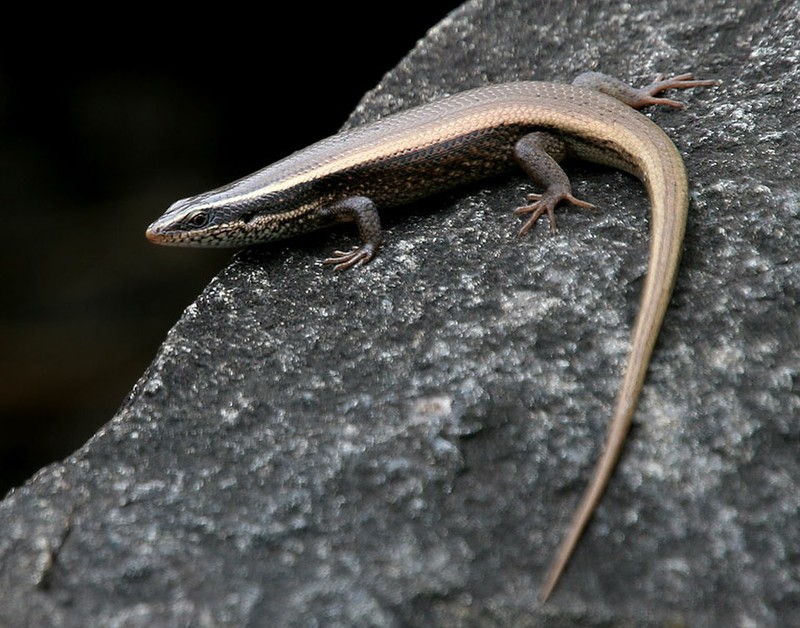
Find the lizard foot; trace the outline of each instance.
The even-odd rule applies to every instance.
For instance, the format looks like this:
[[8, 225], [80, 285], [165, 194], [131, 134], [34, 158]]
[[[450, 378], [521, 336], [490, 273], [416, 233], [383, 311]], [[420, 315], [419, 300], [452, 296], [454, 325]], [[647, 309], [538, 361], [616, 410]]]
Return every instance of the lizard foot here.
[[681, 109], [685, 108], [685, 104], [675, 100], [666, 98], [654, 97], [658, 94], [669, 89], [683, 89], [718, 85], [720, 81], [714, 80], [700, 80], [694, 79], [693, 73], [685, 73], [667, 78], [662, 74], [657, 75], [653, 83], [636, 90], [638, 96], [638, 100], [634, 106], [638, 108], [650, 105], [663, 105]]
[[374, 256], [376, 251], [374, 245], [367, 243], [360, 246], [356, 245], [348, 252], [336, 250], [332, 256], [323, 260], [323, 264], [330, 265], [334, 265], [334, 271], [339, 271], [348, 269], [355, 265], [363, 265], [370, 261]]
[[556, 228], [555, 207], [562, 202], [567, 202], [586, 209], [595, 209], [594, 205], [576, 198], [570, 193], [550, 193], [546, 192], [542, 194], [530, 194], [526, 197], [528, 201], [533, 201], [531, 204], [519, 207], [514, 210], [514, 214], [520, 216], [526, 214], [532, 214], [522, 227], [518, 233], [520, 237], [526, 234], [534, 225], [543, 214], [547, 213], [552, 234], [556, 232]]

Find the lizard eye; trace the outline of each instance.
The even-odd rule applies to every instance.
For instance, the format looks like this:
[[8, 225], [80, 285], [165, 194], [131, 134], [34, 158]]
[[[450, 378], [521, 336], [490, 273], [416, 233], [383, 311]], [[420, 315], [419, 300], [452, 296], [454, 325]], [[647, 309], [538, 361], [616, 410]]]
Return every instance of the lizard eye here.
[[209, 220], [209, 216], [207, 212], [203, 211], [198, 211], [187, 218], [187, 223], [192, 227], [198, 229], [204, 227], [208, 224]]

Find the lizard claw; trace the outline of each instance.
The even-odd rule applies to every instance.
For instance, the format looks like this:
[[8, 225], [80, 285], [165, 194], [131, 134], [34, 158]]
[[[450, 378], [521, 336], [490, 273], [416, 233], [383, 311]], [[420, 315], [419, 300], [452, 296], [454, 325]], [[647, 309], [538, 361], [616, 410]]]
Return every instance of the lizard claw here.
[[546, 192], [542, 194], [531, 193], [527, 197], [527, 201], [533, 201], [533, 203], [516, 208], [513, 213], [519, 216], [526, 214], [532, 214], [518, 232], [518, 237], [525, 235], [545, 212], [547, 213], [552, 234], [556, 232], [556, 228], [555, 207], [562, 202], [567, 202], [588, 209], [593, 209], [596, 207], [590, 203], [577, 199], [570, 192], [560, 193], [550, 193]]
[[719, 85], [719, 81], [715, 80], [702, 80], [694, 79], [693, 73], [685, 73], [667, 78], [662, 74], [658, 74], [652, 83], [636, 90], [640, 99], [636, 106], [641, 107], [651, 105], [663, 105], [681, 109], [685, 108], [685, 104], [679, 101], [667, 98], [656, 97], [656, 95], [669, 89], [681, 89]]
[[339, 271], [348, 269], [355, 265], [363, 265], [370, 261], [375, 255], [375, 247], [371, 244], [367, 243], [360, 246], [356, 245], [349, 251], [334, 251], [332, 256], [323, 260], [323, 264], [328, 265], [334, 265], [334, 271]]

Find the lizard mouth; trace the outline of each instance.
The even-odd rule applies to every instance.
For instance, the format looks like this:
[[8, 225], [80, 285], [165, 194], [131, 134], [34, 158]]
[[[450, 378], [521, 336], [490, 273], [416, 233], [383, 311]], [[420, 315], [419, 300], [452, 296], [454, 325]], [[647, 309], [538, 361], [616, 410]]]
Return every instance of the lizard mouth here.
[[161, 245], [174, 246], [187, 245], [188, 243], [183, 241], [176, 232], [166, 229], [157, 221], [148, 226], [145, 232], [145, 236], [150, 243]]
[[171, 244], [174, 239], [169, 236], [169, 232], [164, 229], [163, 225], [160, 225], [158, 220], [148, 226], [144, 234], [149, 242], [157, 244]]
[[155, 224], [152, 224], [146, 229], [145, 234], [147, 240], [153, 243], [160, 243], [163, 241], [161, 235], [158, 231]]

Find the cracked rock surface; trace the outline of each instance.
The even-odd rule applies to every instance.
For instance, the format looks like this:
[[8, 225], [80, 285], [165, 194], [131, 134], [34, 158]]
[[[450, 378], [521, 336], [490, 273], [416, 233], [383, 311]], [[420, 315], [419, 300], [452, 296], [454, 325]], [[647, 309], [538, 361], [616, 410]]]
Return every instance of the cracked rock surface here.
[[599, 210], [563, 209], [555, 237], [542, 224], [520, 241], [512, 211], [532, 188], [520, 174], [442, 196], [385, 215], [386, 245], [372, 264], [337, 275], [319, 263], [332, 249], [350, 246], [356, 235], [346, 227], [242, 252], [215, 278], [170, 332], [152, 364], [110, 423], [65, 462], [44, 469], [0, 503], [0, 626], [515, 626], [693, 625], [800, 626], [800, 316], [800, 217], [798, 4], [792, 1], [580, 3], [484, 0], [466, 3], [436, 27], [358, 106], [349, 125], [484, 83], [531, 78], [564, 82], [591, 68], [643, 85], [655, 74], [694, 71], [724, 85], [680, 94], [688, 109], [647, 112], [674, 139], [688, 166], [692, 200], [682, 268], [626, 450], [599, 509], [551, 601], [539, 606], [535, 593], [598, 456], [626, 353], [647, 261], [648, 202], [640, 184], [626, 175], [581, 163], [567, 166], [576, 196], [594, 202]]

